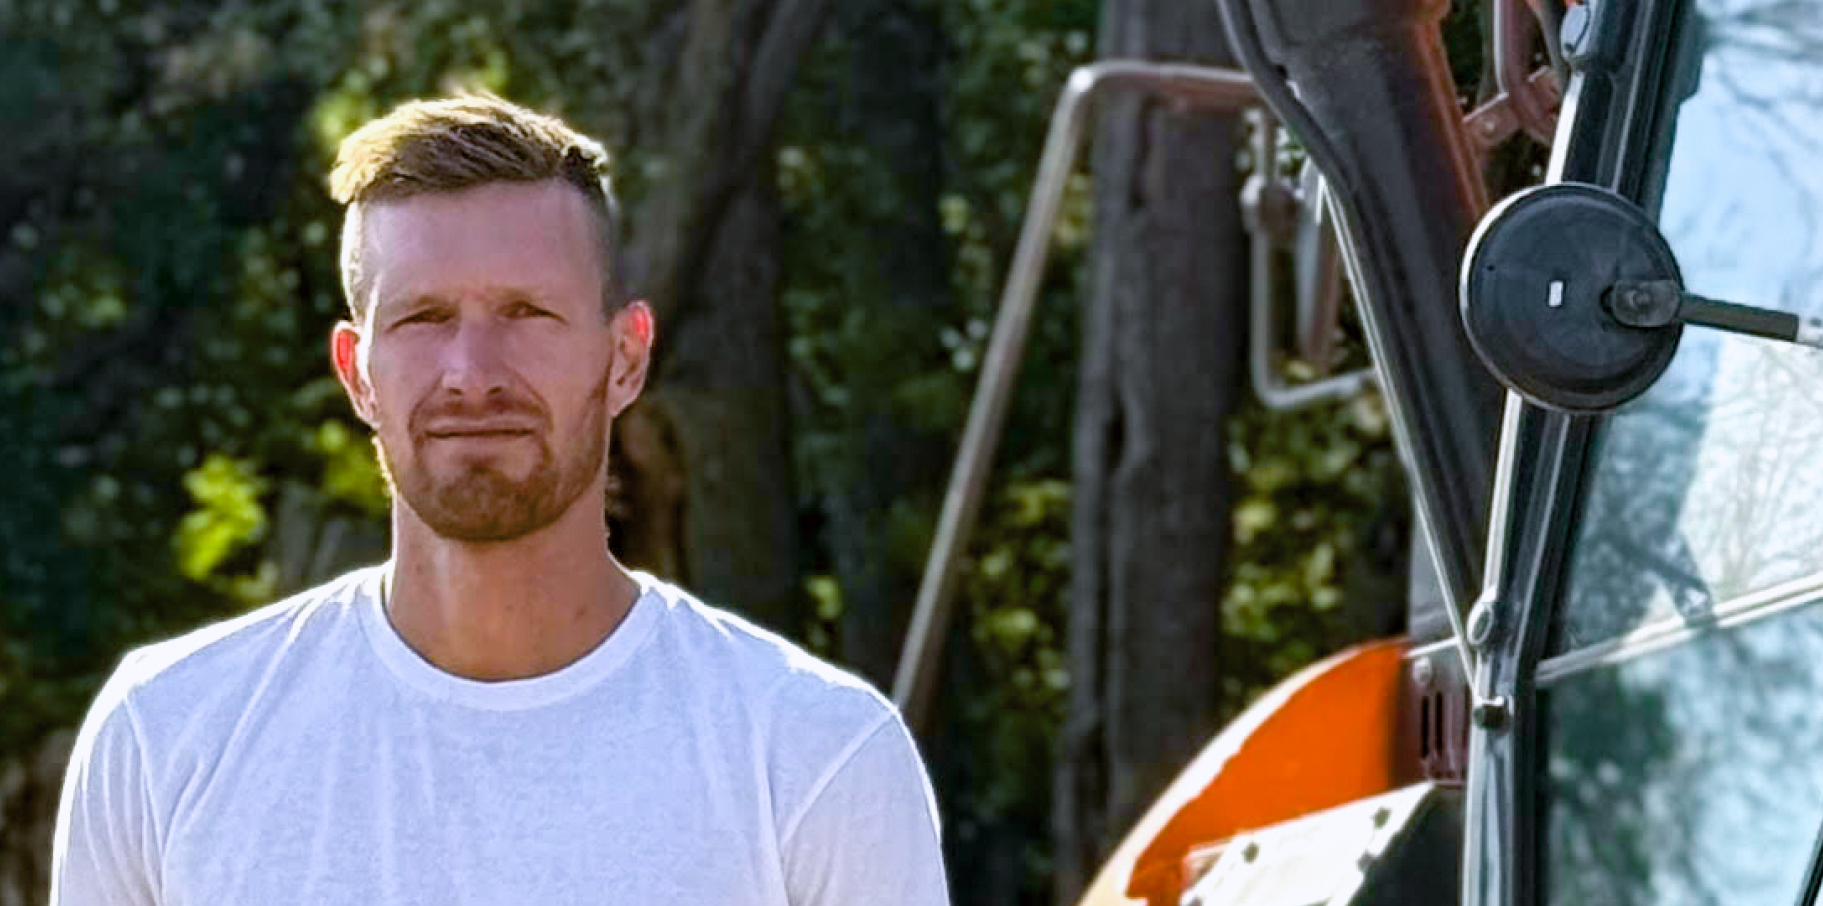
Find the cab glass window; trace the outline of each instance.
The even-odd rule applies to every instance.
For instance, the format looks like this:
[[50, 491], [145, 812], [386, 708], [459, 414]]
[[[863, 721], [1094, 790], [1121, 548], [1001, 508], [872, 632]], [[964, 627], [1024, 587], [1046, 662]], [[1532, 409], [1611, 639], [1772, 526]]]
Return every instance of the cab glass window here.
[[[1667, 375], [1646, 396], [1609, 420], [1592, 455], [1590, 482], [1545, 660], [1539, 670], [1541, 892], [1545, 902], [1717, 906], [1796, 902], [1823, 820], [1823, 547], [1823, 353], [1690, 327]], [[1671, 126], [1661, 153], [1663, 191], [1650, 199], [1692, 291], [1719, 298], [1823, 316], [1823, 0], [1696, 0], [1684, 9], [1667, 87]]]
[[1546, 902], [1555, 906], [1602, 903], [1608, 906], [1756, 906], [1795, 903], [1823, 822], [1823, 703], [1823, 608], [1808, 603], [1769, 612], [1739, 627], [1711, 628], [1662, 648], [1629, 651], [1621, 660], [1546, 681], [1539, 695], [1546, 756], [1541, 871]]
[[[1823, 579], [1823, 352], [1701, 328], [1687, 328], [1669, 371], [1646, 395], [1609, 419], [1594, 457], [1590, 487], [1550, 643], [1553, 654], [1611, 641], [1650, 624], [1700, 621], [1733, 600]], [[1662, 198], [1656, 200], [1660, 227], [1673, 247], [1689, 289], [1707, 296], [1823, 316], [1823, 0], [1698, 0], [1685, 10], [1667, 88], [1671, 125]]]

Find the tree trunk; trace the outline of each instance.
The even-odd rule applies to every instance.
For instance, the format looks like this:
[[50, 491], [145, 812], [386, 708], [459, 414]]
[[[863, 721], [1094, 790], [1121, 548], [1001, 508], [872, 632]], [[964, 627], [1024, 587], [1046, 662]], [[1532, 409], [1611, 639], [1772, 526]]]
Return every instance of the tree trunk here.
[[799, 546], [785, 383], [784, 328], [778, 305], [778, 207], [770, 171], [764, 171], [735, 200], [720, 223], [706, 267], [688, 291], [704, 297], [688, 305], [668, 340], [668, 353], [649, 397], [640, 404], [642, 426], [630, 432], [623, 451], [649, 455], [639, 442], [652, 435], [663, 461], [646, 458], [637, 480], [644, 494], [629, 500], [626, 531], [642, 541], [651, 567], [681, 578], [709, 602], [732, 606], [781, 633], [797, 636], [802, 630], [798, 601]]
[[772, 154], [774, 121], [799, 64], [826, 19], [832, 0], [695, 0], [684, 13], [676, 69], [654, 86], [660, 102], [644, 105], [660, 122], [638, 132], [659, 138], [666, 173], [630, 219], [636, 286], [658, 310], [660, 329], [653, 385], [616, 432], [615, 548], [631, 563], [682, 581], [711, 602], [733, 606], [788, 635], [801, 631], [797, 585], [799, 549], [785, 385], [783, 326], [778, 307], [778, 205]]
[[36, 747], [14, 752], [0, 759], [0, 906], [26, 906], [45, 902], [49, 889], [53, 833], [64, 771], [76, 735], [73, 730], [60, 730], [47, 735]]
[[[1075, 443], [1074, 573], [1068, 644], [1072, 686], [1058, 764], [1054, 815], [1056, 899], [1074, 903], [1111, 848], [1216, 727], [1220, 667], [1218, 648], [1232, 497], [1224, 429], [1243, 389], [1245, 318], [1245, 239], [1237, 206], [1236, 123], [1232, 117], [1183, 113], [1156, 99], [1124, 98], [1106, 102], [1096, 131], [1094, 277], [1085, 316], [1084, 355]], [[1215, 5], [1158, 0], [1109, 0], [1102, 9], [1100, 56], [1232, 65]]]

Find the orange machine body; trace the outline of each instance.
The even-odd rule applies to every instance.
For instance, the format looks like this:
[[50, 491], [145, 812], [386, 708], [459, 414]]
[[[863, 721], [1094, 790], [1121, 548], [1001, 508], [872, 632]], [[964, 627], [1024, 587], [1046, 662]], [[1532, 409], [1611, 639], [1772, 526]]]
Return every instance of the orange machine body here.
[[1417, 761], [1401, 743], [1405, 642], [1401, 638], [1354, 647], [1311, 666], [1274, 687], [1213, 739], [1173, 782], [1112, 855], [1081, 901], [1081, 906], [1175, 906], [1186, 885], [1185, 863], [1192, 850], [1253, 830], [1405, 786], [1423, 778]]

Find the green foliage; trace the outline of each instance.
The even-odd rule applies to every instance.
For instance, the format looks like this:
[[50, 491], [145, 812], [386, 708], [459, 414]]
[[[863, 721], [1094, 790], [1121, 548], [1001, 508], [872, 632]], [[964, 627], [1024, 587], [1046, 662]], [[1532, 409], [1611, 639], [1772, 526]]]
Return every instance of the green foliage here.
[[319, 486], [323, 495], [330, 501], [347, 504], [375, 520], [387, 514], [390, 504], [390, 495], [371, 445], [355, 434], [344, 421], [331, 419], [321, 423], [309, 440], [307, 449], [323, 458], [323, 470]]
[[[974, 781], [956, 797], [963, 811], [953, 821], [1028, 827], [1047, 827], [1053, 736], [1063, 717], [1068, 684], [1064, 647], [1070, 573], [1070, 491], [1066, 481], [1016, 481], [1006, 486], [986, 513], [972, 558], [961, 580], [960, 600], [966, 602], [969, 635], [977, 657], [976, 693], [969, 698], [962, 722], [983, 754]], [[1023, 847], [1019, 860], [1037, 879], [1048, 875], [1048, 840], [1041, 835], [1006, 841]]]
[[268, 519], [260, 500], [266, 489], [266, 482], [258, 476], [254, 463], [232, 459], [219, 453], [209, 455], [202, 464], [185, 475], [182, 482], [197, 506], [179, 521], [173, 541], [180, 571], [191, 579], [206, 579], [237, 550], [262, 540], [267, 530]]
[[1308, 663], [1366, 635], [1375, 609], [1403, 610], [1404, 541], [1409, 532], [1400, 467], [1391, 446], [1389, 418], [1378, 395], [1364, 396], [1286, 416], [1251, 407], [1230, 426], [1230, 464], [1240, 484], [1233, 512], [1234, 533], [1230, 584], [1223, 606], [1227, 711], [1232, 713], [1273, 682]]
[[[798, 397], [794, 441], [807, 525], [823, 528], [814, 558], [833, 558], [826, 512], [847, 502], [877, 464], [867, 440], [880, 419], [924, 445], [894, 453], [931, 461], [884, 508], [883, 544], [873, 553], [915, 580], [928, 549], [948, 465], [974, 390], [1053, 105], [1069, 69], [1088, 60], [1096, 3], [933, 1], [908, 4], [938, 21], [945, 43], [936, 62], [940, 170], [919, 188], [887, 144], [863, 142], [853, 127], [852, 44], [839, 30], [829, 35], [801, 75], [802, 86], [782, 124], [777, 164], [787, 223], [785, 304]], [[987, 504], [963, 569], [946, 671], [955, 690], [944, 757], [934, 764], [958, 877], [970, 876], [970, 850], [985, 846], [1012, 863], [1026, 902], [1048, 901], [1048, 822], [1053, 739], [1067, 685], [1062, 652], [1068, 576], [1069, 440], [1075, 394], [1080, 292], [1088, 221], [1088, 179], [1079, 173], [1070, 185]], [[893, 235], [920, 205], [933, 217], [945, 252], [940, 286], [924, 286], [909, 268], [871, 268], [870, 260], [900, 262], [876, 237]], [[831, 559], [817, 559], [808, 589], [819, 607], [808, 640], [822, 651], [836, 652], [845, 596]]]
[[[1094, 2], [981, 3], [954, 0], [913, 5], [933, 7], [949, 44], [942, 53], [941, 118], [943, 167], [935, 206], [950, 247], [948, 291], [955, 304], [898, 312], [858, 302], [893, 292], [892, 282], [906, 275], [873, 272], [851, 258], [830, 252], [864, 245], [869, 226], [898, 220], [907, 205], [932, 204], [931, 198], [906, 198], [879, 153], [829, 125], [845, 79], [843, 36], [832, 33], [801, 76], [806, 84], [782, 125], [777, 163], [788, 222], [786, 307], [792, 323], [791, 355], [810, 402], [799, 423], [800, 474], [816, 487], [844, 488], [849, 475], [833, 466], [824, 437], [839, 430], [843, 412], [886, 404], [893, 416], [954, 435], [966, 412], [1023, 215], [1053, 102], [1070, 68], [1087, 61]], [[1068, 472], [1058, 441], [1066, 435], [1075, 386], [1076, 304], [1087, 224], [1087, 179], [1079, 175], [1071, 182], [1019, 396], [1000, 465], [1016, 474]], [[875, 396], [856, 397], [857, 376], [878, 385]]]

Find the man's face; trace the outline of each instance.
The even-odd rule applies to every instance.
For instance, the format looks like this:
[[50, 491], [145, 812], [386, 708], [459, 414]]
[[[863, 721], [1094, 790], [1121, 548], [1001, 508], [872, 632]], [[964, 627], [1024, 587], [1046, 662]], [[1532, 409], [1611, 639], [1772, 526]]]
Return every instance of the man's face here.
[[366, 210], [365, 239], [370, 291], [363, 325], [339, 327], [334, 345], [337, 369], [363, 418], [372, 426], [397, 499], [439, 536], [466, 542], [505, 542], [549, 526], [582, 498], [600, 506], [609, 422], [637, 396], [644, 372], [651, 317], [642, 303], [605, 317], [594, 226], [582, 195], [561, 182], [492, 185], [451, 193], [427, 194], [379, 204]]

